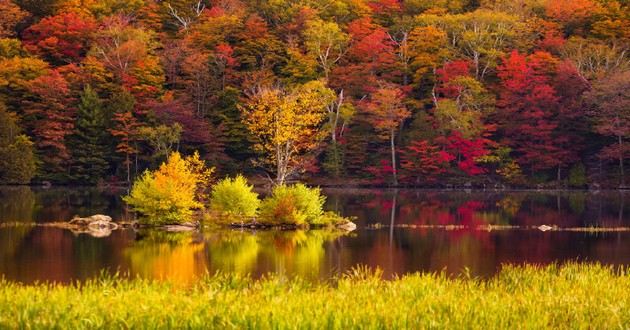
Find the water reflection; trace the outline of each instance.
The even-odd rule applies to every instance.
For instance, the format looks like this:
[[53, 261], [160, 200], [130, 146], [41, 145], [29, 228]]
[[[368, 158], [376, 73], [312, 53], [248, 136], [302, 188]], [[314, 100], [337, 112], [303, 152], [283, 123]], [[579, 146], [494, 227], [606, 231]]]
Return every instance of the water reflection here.
[[569, 191], [546, 192], [524, 191], [514, 192], [474, 191], [470, 193], [459, 191], [387, 190], [352, 190], [326, 189], [325, 193], [328, 197], [328, 207], [333, 207], [347, 216], [355, 216], [364, 224], [380, 223], [387, 226], [393, 222], [398, 224], [435, 225], [460, 225], [474, 227], [480, 225], [536, 226], [544, 224], [565, 227], [615, 227], [630, 226], [628, 218], [627, 192], [611, 191], [607, 192]]
[[125, 190], [116, 189], [110, 190], [104, 190], [83, 187], [75, 188], [60, 188], [46, 189], [21, 186], [17, 187], [0, 187], [0, 222], [43, 222], [66, 221], [76, 215], [95, 214], [107, 214], [117, 219], [128, 219], [132, 216], [124, 204], [120, 196], [125, 194]]
[[135, 243], [124, 250], [123, 254], [128, 262], [131, 273], [151, 278], [168, 278], [180, 283], [188, 283], [200, 274], [204, 272], [207, 266], [205, 261], [203, 240], [198, 237], [198, 234], [188, 233], [169, 233], [154, 231], [146, 231], [139, 234]]
[[[562, 227], [629, 227], [627, 194], [616, 192], [506, 192], [463, 192], [392, 190], [324, 190], [328, 197], [327, 209], [337, 211], [346, 216], [355, 216], [359, 229], [350, 236], [331, 231], [207, 231], [199, 233], [177, 233], [116, 231], [109, 237], [100, 239], [59, 229], [22, 225], [2, 226], [8, 224], [65, 220], [77, 214], [107, 213], [117, 220], [131, 217], [120, 200], [119, 192], [64, 189], [39, 190], [26, 187], [0, 188], [0, 274], [8, 278], [28, 282], [40, 280], [67, 281], [95, 276], [104, 269], [111, 272], [119, 271], [150, 278], [170, 278], [182, 283], [188, 283], [203, 274], [220, 271], [259, 276], [271, 272], [310, 279], [326, 279], [346, 271], [358, 264], [380, 267], [387, 276], [414, 271], [447, 271], [455, 274], [467, 267], [473, 275], [488, 276], [494, 274], [503, 263], [546, 263], [573, 260], [590, 260], [613, 264], [630, 264], [630, 232], [544, 232], [521, 228], [544, 224]], [[501, 225], [520, 226], [514, 230], [477, 230], [476, 226]], [[425, 228], [434, 225], [458, 225], [451, 230], [444, 228]], [[405, 229], [401, 225], [418, 225]]]
[[298, 275], [303, 278], [314, 279], [323, 277], [321, 269], [326, 252], [325, 243], [334, 241], [341, 233], [322, 230], [315, 231], [288, 231], [284, 232], [270, 231], [255, 232], [241, 231], [216, 231], [205, 233], [178, 233], [148, 232], [142, 233], [135, 244], [125, 249], [123, 253], [129, 264], [130, 273], [155, 278], [170, 278], [182, 283], [188, 283], [203, 274], [219, 272], [258, 276], [272, 272], [289, 276]]

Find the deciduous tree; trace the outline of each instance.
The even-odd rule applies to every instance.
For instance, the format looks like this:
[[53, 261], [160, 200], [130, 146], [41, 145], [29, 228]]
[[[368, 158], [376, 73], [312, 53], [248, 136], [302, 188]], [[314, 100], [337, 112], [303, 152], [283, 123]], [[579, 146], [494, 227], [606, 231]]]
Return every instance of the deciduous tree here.
[[68, 137], [73, 133], [75, 118], [75, 111], [72, 107], [72, 101], [66, 81], [57, 71], [54, 70], [27, 83], [28, 96], [23, 102], [25, 119], [29, 124], [28, 129], [33, 136], [39, 157], [43, 163], [44, 176], [51, 179], [66, 179], [60, 177], [71, 156], [67, 143]]
[[532, 171], [548, 169], [556, 167], [560, 177], [560, 169], [568, 164], [575, 156], [572, 151], [565, 148], [567, 136], [557, 135], [559, 122], [562, 118], [560, 111], [560, 99], [552, 85], [550, 75], [556, 71], [557, 63], [548, 53], [539, 52], [527, 57], [515, 51], [505, 58], [504, 62], [499, 69], [499, 76], [502, 82], [502, 86], [498, 103], [499, 108], [498, 112], [499, 126], [506, 145], [510, 146], [518, 154], [517, 159], [521, 165], [528, 166]]
[[109, 131], [117, 140], [115, 148], [116, 152], [125, 155], [124, 165], [126, 166], [126, 179], [128, 184], [131, 183], [131, 155], [137, 155], [138, 151], [137, 144], [137, 130], [140, 125], [133, 112], [135, 101], [132, 95], [125, 91], [121, 91], [113, 96], [110, 102], [110, 107], [113, 111], [112, 126]]
[[348, 41], [348, 36], [340, 28], [336, 23], [323, 21], [324, 20], [315, 19], [308, 22], [306, 30], [304, 32], [304, 41], [309, 54], [317, 60], [324, 74], [324, 78], [328, 78], [331, 71], [334, 66], [345, 54]]
[[2, 20], [0, 20], [0, 38], [14, 37], [16, 34], [15, 27], [20, 23], [28, 16], [28, 13], [24, 11], [17, 5], [13, 1], [9, 0], [0, 0], [0, 17], [2, 17]]
[[630, 138], [630, 97], [628, 92], [630, 89], [630, 71], [624, 71], [601, 79], [595, 82], [592, 89], [587, 95], [587, 100], [591, 107], [591, 114], [595, 121], [595, 128], [598, 133], [606, 136], [614, 138], [615, 141], [601, 151], [601, 155], [605, 158], [612, 159], [616, 158], [619, 164], [620, 182], [620, 186], [625, 186], [624, 160], [630, 157], [630, 149], [626, 141]]
[[440, 174], [446, 172], [449, 162], [454, 158], [450, 154], [440, 149], [440, 147], [432, 144], [426, 140], [418, 140], [413, 142], [401, 150], [401, 167], [403, 174], [403, 180], [418, 184], [435, 182]]
[[33, 25], [23, 32], [23, 38], [25, 47], [29, 50], [56, 64], [63, 64], [80, 61], [81, 59], [88, 51], [92, 41], [93, 34], [96, 30], [96, 21], [91, 16], [79, 14], [74, 12], [64, 12], [57, 15], [45, 18]]
[[322, 92], [326, 90], [322, 82], [314, 81], [288, 91], [275, 88], [263, 89], [251, 98], [241, 109], [243, 111], [244, 121], [250, 131], [257, 139], [255, 147], [265, 154], [265, 164], [274, 166], [276, 175], [276, 183], [282, 185], [286, 180], [304, 167], [320, 144], [322, 136], [322, 125], [326, 117], [325, 105], [330, 102]]
[[393, 181], [394, 185], [398, 184], [396, 157], [396, 148], [395, 144], [396, 132], [405, 119], [412, 115], [403, 102], [404, 97], [404, 93], [398, 86], [392, 85], [385, 85], [371, 95], [370, 100], [364, 108], [368, 115], [368, 119], [373, 126], [382, 138], [387, 138], [390, 143], [392, 169]]

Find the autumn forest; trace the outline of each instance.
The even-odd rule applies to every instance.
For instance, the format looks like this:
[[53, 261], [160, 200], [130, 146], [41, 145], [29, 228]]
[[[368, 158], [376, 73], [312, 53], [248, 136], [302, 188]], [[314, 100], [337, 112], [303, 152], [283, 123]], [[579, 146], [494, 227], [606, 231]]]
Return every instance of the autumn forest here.
[[298, 179], [318, 184], [355, 184], [442, 187], [449, 185], [529, 187], [625, 187], [630, 149], [630, 2], [626, 0], [213, 0], [0, 0], [0, 183], [127, 184], [147, 169], [155, 169], [173, 150], [189, 156], [195, 152], [221, 176], [239, 173], [281, 183]]

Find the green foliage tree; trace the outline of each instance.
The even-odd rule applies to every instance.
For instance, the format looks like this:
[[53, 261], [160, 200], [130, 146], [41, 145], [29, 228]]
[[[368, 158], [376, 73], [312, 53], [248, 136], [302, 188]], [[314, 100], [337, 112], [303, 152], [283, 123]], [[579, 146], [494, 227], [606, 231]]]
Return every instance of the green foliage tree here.
[[344, 149], [342, 145], [334, 141], [328, 145], [326, 150], [324, 154], [324, 161], [322, 162], [322, 166], [327, 173], [332, 176], [337, 178], [343, 176], [345, 168], [344, 163]]
[[177, 151], [182, 131], [182, 126], [177, 123], [170, 126], [166, 125], [160, 125], [153, 127], [148, 126], [139, 128], [137, 132], [138, 138], [147, 142], [153, 150], [151, 158], [159, 160], [163, 157], [167, 157], [174, 149]]
[[253, 192], [253, 186], [248, 184], [246, 179], [240, 174], [233, 178], [227, 178], [220, 181], [212, 188], [210, 204], [210, 209], [222, 216], [235, 217], [251, 217], [255, 216], [260, 204], [257, 193]]
[[103, 104], [96, 92], [88, 84], [82, 93], [76, 114], [75, 131], [70, 140], [70, 144], [72, 148], [73, 163], [72, 168], [72, 179], [77, 182], [88, 183], [95, 184], [99, 179], [103, 179], [107, 172], [109, 167], [109, 163], [106, 159], [109, 154], [109, 146], [107, 140], [109, 135], [106, 129], [106, 125], [108, 121]]
[[585, 166], [581, 162], [572, 167], [569, 171], [568, 182], [571, 187], [581, 188], [587, 185], [588, 180]]
[[36, 160], [33, 143], [26, 135], [21, 134], [21, 129], [17, 123], [17, 116], [13, 113], [7, 111], [5, 105], [0, 102], [0, 183], [11, 184], [25, 184], [29, 183], [36, 173]]
[[424, 14], [417, 17], [417, 23], [422, 26], [434, 26], [447, 33], [448, 41], [451, 49], [457, 56], [468, 59], [473, 62], [474, 78], [483, 81], [490, 71], [495, 69], [500, 60], [513, 45], [513, 40], [518, 37], [517, 33], [521, 24], [517, 17], [503, 12], [494, 12], [481, 9], [476, 11], [460, 14], [439, 15], [435, 14]]
[[252, 147], [254, 138], [244, 123], [242, 114], [238, 107], [240, 92], [237, 88], [227, 87], [217, 94], [217, 102], [214, 113], [213, 124], [222, 128], [222, 135], [225, 145], [225, 154], [232, 160], [223, 165], [223, 169], [231, 173], [251, 171], [249, 164], [251, 159], [254, 155]]
[[313, 20], [308, 23], [304, 35], [306, 46], [310, 55], [316, 59], [323, 72], [325, 77], [328, 78], [331, 71], [334, 66], [342, 57], [345, 53], [348, 40], [348, 36], [340, 28], [337, 23], [320, 20]]

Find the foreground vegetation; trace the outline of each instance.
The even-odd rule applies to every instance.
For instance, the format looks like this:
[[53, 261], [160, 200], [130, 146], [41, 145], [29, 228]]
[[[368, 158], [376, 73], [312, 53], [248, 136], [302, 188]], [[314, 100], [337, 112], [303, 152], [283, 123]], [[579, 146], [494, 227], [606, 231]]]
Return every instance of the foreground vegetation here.
[[298, 280], [288, 281], [275, 277], [258, 280], [230, 275], [217, 275], [201, 279], [191, 287], [181, 287], [168, 282], [105, 277], [75, 285], [44, 284], [24, 285], [0, 280], [0, 328], [100, 328], [164, 328], [168, 327], [267, 328], [423, 328], [430, 327], [453, 328], [627, 328], [630, 324], [630, 272], [600, 265], [582, 264], [540, 267], [505, 267], [494, 279], [482, 280], [465, 277], [450, 278], [443, 274], [413, 274], [391, 281], [382, 280], [378, 272], [357, 269], [331, 283], [315, 284]]

